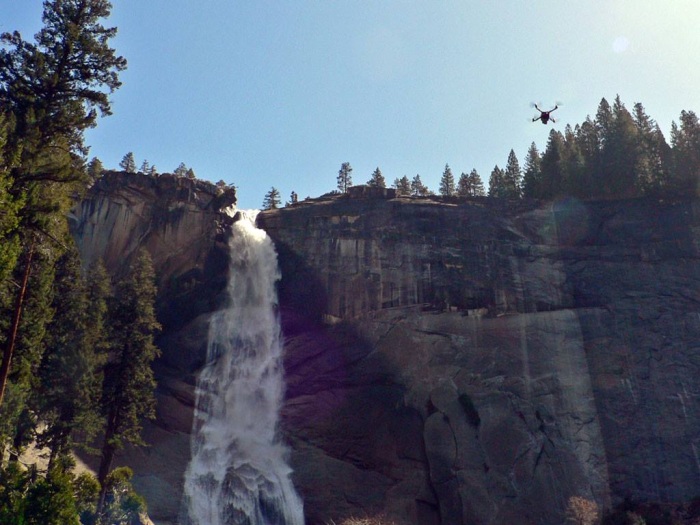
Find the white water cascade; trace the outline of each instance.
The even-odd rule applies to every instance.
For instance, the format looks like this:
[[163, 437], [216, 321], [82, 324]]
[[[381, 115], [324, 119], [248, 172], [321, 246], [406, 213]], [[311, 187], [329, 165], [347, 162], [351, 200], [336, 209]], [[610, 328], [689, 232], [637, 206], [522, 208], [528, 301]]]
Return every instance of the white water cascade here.
[[277, 430], [280, 408], [284, 393], [283, 372], [281, 362], [282, 347], [277, 306], [276, 282], [280, 277], [274, 245], [265, 232], [255, 227], [256, 212], [241, 212], [241, 217], [234, 225], [230, 244], [231, 264], [228, 286], [229, 304], [213, 316], [210, 324], [206, 364], [199, 376], [191, 445], [192, 457], [185, 475], [184, 498], [185, 523], [192, 525], [304, 525], [303, 505], [291, 482], [291, 470], [286, 461], [286, 449], [280, 441]]

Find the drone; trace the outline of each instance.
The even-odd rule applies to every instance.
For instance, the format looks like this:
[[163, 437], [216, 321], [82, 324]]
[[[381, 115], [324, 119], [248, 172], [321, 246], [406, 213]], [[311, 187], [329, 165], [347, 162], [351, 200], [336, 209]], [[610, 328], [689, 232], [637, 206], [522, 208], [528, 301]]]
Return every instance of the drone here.
[[557, 109], [558, 109], [558, 104], [552, 109], [548, 111], [544, 111], [539, 108], [536, 103], [534, 105], [535, 109], [536, 109], [540, 112], [539, 116], [533, 118], [532, 121], [534, 122], [541, 119], [542, 124], [547, 124], [549, 120], [556, 123], [555, 119], [550, 116], [550, 112], [551, 113]]

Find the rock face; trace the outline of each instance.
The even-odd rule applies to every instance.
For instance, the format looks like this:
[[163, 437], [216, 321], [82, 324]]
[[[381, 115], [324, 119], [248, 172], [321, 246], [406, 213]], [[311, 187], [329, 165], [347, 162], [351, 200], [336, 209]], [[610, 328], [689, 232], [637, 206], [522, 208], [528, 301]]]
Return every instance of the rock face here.
[[282, 266], [281, 300], [287, 338], [288, 401], [284, 411], [286, 432], [294, 446], [293, 462], [310, 523], [321, 523], [333, 516], [387, 514], [401, 523], [447, 524], [562, 523], [568, 498], [581, 495], [605, 508], [626, 498], [672, 502], [700, 495], [700, 350], [700, 268], [698, 264], [699, 202], [636, 201], [584, 203], [569, 199], [551, 204], [481, 200], [455, 203], [405, 199], [340, 197], [262, 214], [260, 222], [277, 244]]
[[[304, 500], [307, 524], [316, 525], [353, 516], [386, 516], [398, 523], [435, 524], [561, 524], [569, 497], [582, 496], [606, 508], [626, 498], [660, 501], [684, 501], [700, 494], [700, 264], [700, 201], [645, 201], [581, 203], [572, 199], [553, 203], [401, 199], [389, 192], [355, 191], [351, 194], [319, 199], [260, 214], [258, 221], [276, 243], [281, 267], [280, 306], [284, 330], [288, 388], [281, 431], [290, 445], [295, 484]], [[227, 254], [216, 229], [224, 220], [219, 208], [197, 190], [169, 200], [158, 181], [124, 181], [115, 174], [113, 186], [96, 187], [83, 204], [74, 229], [85, 260], [118, 252], [113, 246], [145, 247], [153, 252], [161, 287], [160, 311], [165, 319], [159, 375], [159, 420], [145, 429], [150, 448], [128, 452], [122, 459], [136, 469], [135, 483], [149, 501], [149, 513], [156, 523], [176, 523], [184, 469], [188, 461], [194, 373], [201, 364], [209, 313], [216, 308], [226, 275]], [[172, 209], [184, 209], [179, 219], [158, 222]], [[112, 271], [119, 272], [121, 256], [105, 257]], [[129, 219], [126, 203], [146, 220]]]

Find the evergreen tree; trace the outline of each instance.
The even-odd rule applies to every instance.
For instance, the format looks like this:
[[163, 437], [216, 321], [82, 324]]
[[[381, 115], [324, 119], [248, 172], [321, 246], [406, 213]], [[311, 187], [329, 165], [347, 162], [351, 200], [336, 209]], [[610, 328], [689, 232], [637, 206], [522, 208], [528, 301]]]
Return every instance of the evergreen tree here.
[[582, 158], [583, 166], [580, 175], [579, 186], [586, 189], [581, 193], [589, 198], [601, 195], [601, 190], [603, 177], [602, 154], [602, 145], [599, 134], [599, 129], [596, 123], [587, 116], [585, 121], [575, 130], [577, 148]]
[[535, 143], [533, 141], [528, 150], [525, 160], [525, 167], [522, 182], [522, 193], [524, 197], [531, 198], [540, 198], [542, 194], [542, 185], [541, 158]]
[[670, 148], [666, 142], [656, 122], [648, 116], [642, 104], [637, 102], [634, 106], [633, 118], [637, 131], [638, 140], [637, 145], [638, 149], [636, 170], [638, 183], [643, 194], [662, 195], [669, 187], [669, 156]]
[[45, 477], [41, 477], [29, 487], [24, 504], [24, 523], [28, 525], [80, 525], [77, 506], [74, 494], [73, 476], [63, 468], [55, 467], [49, 469]]
[[[0, 51], [0, 99], [5, 107], [16, 116], [18, 129], [16, 137], [27, 146], [27, 139], [36, 140], [35, 145], [47, 146], [62, 136], [71, 152], [80, 153], [84, 152], [82, 132], [96, 125], [97, 109], [103, 115], [112, 114], [108, 95], [120, 86], [118, 74], [126, 68], [126, 61], [109, 47], [109, 40], [116, 35], [116, 28], [105, 28], [99, 21], [109, 16], [112, 4], [105, 0], [48, 0], [44, 2], [43, 17], [44, 26], [35, 36], [35, 43], [24, 41], [19, 32], [3, 33], [0, 38], [3, 47]], [[28, 160], [24, 154], [35, 155], [37, 150], [23, 153], [24, 161]], [[52, 177], [48, 171], [43, 176]]]
[[87, 164], [87, 170], [90, 181], [94, 182], [101, 177], [103, 172], [104, 172], [104, 168], [102, 162], [97, 157], [93, 157], [91, 161]]
[[504, 178], [505, 174], [503, 170], [496, 164], [490, 175], [489, 184], [488, 196], [491, 197], [501, 198], [507, 196], [507, 190], [505, 184]]
[[604, 187], [604, 195], [612, 198], [631, 197], [640, 195], [636, 177], [636, 172], [638, 145], [637, 129], [632, 116], [621, 101], [618, 94], [614, 102], [612, 110], [612, 124], [603, 147], [603, 160], [606, 174]]
[[33, 411], [28, 410], [26, 405], [31, 391], [37, 386], [36, 370], [39, 365], [44, 349], [43, 344], [53, 312], [51, 307], [55, 262], [62, 251], [44, 240], [35, 240], [21, 257], [14, 273], [14, 279], [18, 286], [17, 293], [9, 310], [0, 317], [9, 321], [6, 338], [3, 342], [4, 347], [2, 366], [0, 366], [0, 450], [11, 439], [13, 447], [10, 453], [17, 454], [33, 439], [36, 422]]
[[463, 172], [462, 172], [458, 180], [456, 192], [459, 197], [467, 197], [471, 196], [471, 187], [469, 179], [469, 175]]
[[139, 172], [146, 174], [148, 174], [150, 170], [150, 164], [147, 159], [142, 162], [140, 169], [139, 167]]
[[446, 164], [440, 181], [439, 191], [442, 196], [452, 196], [456, 193], [455, 185], [455, 181], [451, 169], [448, 164]]
[[564, 138], [559, 131], [552, 129], [549, 134], [548, 142], [545, 150], [542, 156], [540, 166], [542, 176], [541, 181], [540, 194], [536, 197], [550, 200], [562, 194], [563, 190], [563, 175], [561, 167], [561, 162]]
[[672, 189], [677, 194], [684, 194], [697, 195], [700, 178], [700, 123], [696, 114], [692, 111], [682, 110], [680, 117], [680, 126], [673, 121], [671, 132], [671, 144], [673, 157], [674, 175], [672, 182]]
[[404, 175], [401, 179], [394, 179], [393, 187], [397, 190], [397, 194], [401, 196], [407, 196], [411, 195], [411, 184], [407, 176]]
[[78, 430], [84, 440], [90, 441], [101, 428], [99, 405], [102, 382], [101, 370], [106, 356], [106, 341], [105, 332], [106, 302], [109, 292], [108, 278], [104, 268], [100, 263], [92, 267], [86, 280], [81, 276], [79, 256], [76, 249], [71, 249], [58, 262], [53, 309], [56, 313], [49, 326], [46, 350], [38, 371], [39, 383], [36, 393], [35, 409], [45, 427], [38, 437], [38, 444], [50, 448], [49, 469], [57, 457], [70, 454], [74, 443], [73, 434]]
[[136, 164], [133, 152], [127, 152], [122, 159], [119, 164], [120, 168], [124, 171], [128, 173], [136, 173]]
[[195, 180], [196, 178], [195, 172], [194, 172], [192, 168], [188, 168], [185, 175], [188, 179]]
[[575, 132], [567, 123], [564, 133], [560, 164], [562, 175], [562, 191], [564, 194], [584, 198], [588, 197], [590, 193], [590, 189], [587, 184], [587, 179], [585, 175], [585, 167], [584, 158], [579, 148], [577, 137], [578, 129]]
[[21, 249], [19, 232], [20, 216], [24, 199], [22, 195], [14, 195], [12, 191], [13, 183], [9, 167], [12, 163], [4, 158], [5, 147], [8, 141], [11, 130], [11, 124], [9, 118], [0, 113], [0, 211], [0, 244], [1, 248], [0, 253], [0, 307], [10, 299], [12, 289], [7, 287], [9, 277], [17, 262]]
[[383, 176], [379, 167], [378, 166], [372, 174], [371, 179], [366, 184], [371, 187], [382, 188], [386, 188], [386, 182], [384, 176]]
[[429, 189], [422, 183], [419, 173], [411, 180], [411, 194], [414, 196], [426, 196], [430, 194]]
[[469, 175], [469, 182], [473, 196], [486, 196], [486, 193], [483, 182], [479, 174], [476, 169], [472, 169]]
[[128, 277], [119, 283], [110, 308], [111, 334], [111, 358], [105, 370], [104, 387], [102, 402], [106, 415], [106, 427], [98, 476], [101, 487], [99, 512], [103, 511], [107, 487], [106, 481], [111, 469], [115, 452], [128, 443], [143, 445], [140, 435], [142, 418], [153, 419], [155, 415], [155, 381], [151, 365], [152, 361], [160, 354], [154, 343], [154, 334], [161, 328], [156, 319], [154, 306], [156, 294], [155, 278], [150, 256], [143, 250], [131, 265]]
[[138, 519], [140, 513], [146, 510], [146, 504], [142, 497], [136, 493], [131, 484], [133, 473], [131, 469], [127, 467], [120, 467], [111, 472], [105, 482], [105, 504], [99, 518], [101, 523], [112, 525], [129, 525], [140, 522]]
[[186, 177], [188, 172], [188, 169], [186, 165], [185, 165], [182, 161], [174, 171], [174, 175], [178, 177]]
[[290, 195], [290, 200], [289, 204], [293, 205], [298, 203], [298, 194], [294, 191], [292, 191]]
[[505, 170], [503, 176], [504, 196], [510, 198], [521, 198], [521, 183], [522, 175], [518, 159], [513, 149], [511, 149], [509, 153]]
[[[9, 219], [13, 226], [0, 233], [7, 239], [13, 261], [25, 267], [14, 269], [19, 282], [8, 318], [11, 322], [3, 326], [3, 361], [0, 367], [0, 407], [3, 403], [9, 374], [24, 368], [11, 366], [17, 343], [22, 347], [22, 312], [31, 313], [24, 300], [32, 297], [27, 284], [51, 273], [47, 271], [31, 276], [35, 253], [42, 253], [40, 262], [52, 263], [43, 255], [57, 256], [66, 230], [66, 216], [73, 196], [85, 188], [87, 179], [83, 158], [84, 153], [83, 132], [96, 124], [98, 109], [103, 116], [110, 113], [109, 94], [119, 86], [118, 73], [126, 67], [125, 59], [115, 55], [108, 42], [117, 30], [104, 28], [99, 20], [108, 16], [111, 6], [106, 0], [46, 0], [43, 11], [44, 27], [36, 34], [34, 43], [23, 40], [19, 32], [3, 33], [0, 38], [0, 105], [11, 122], [0, 123], [6, 132], [3, 137], [3, 171], [0, 175], [0, 199], [9, 200]], [[40, 334], [50, 313], [45, 311], [39, 325], [23, 331], [33, 335]], [[0, 293], [4, 293], [6, 283], [0, 283]], [[39, 351], [33, 350], [25, 355], [38, 355]], [[0, 268], [2, 276], [6, 275], [6, 268]], [[6, 296], [1, 306], [9, 304]], [[20, 260], [18, 247], [24, 255]], [[0, 256], [0, 263], [5, 264], [4, 257]], [[16, 389], [23, 389], [17, 382]]]
[[262, 207], [266, 210], [278, 209], [281, 203], [281, 199], [280, 192], [276, 188], [272, 187], [265, 195]]
[[337, 187], [339, 191], [343, 193], [347, 193], [348, 188], [352, 186], [352, 168], [349, 162], [345, 162], [341, 164], [341, 167], [338, 173], [337, 182]]

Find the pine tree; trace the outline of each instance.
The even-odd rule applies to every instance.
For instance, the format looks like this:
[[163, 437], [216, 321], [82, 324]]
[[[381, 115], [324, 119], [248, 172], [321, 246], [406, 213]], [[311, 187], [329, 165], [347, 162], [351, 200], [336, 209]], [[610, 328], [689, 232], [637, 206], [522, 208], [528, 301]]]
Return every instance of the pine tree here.
[[274, 186], [266, 194], [262, 206], [264, 210], [270, 210], [279, 208], [281, 202], [281, 198], [280, 193]]
[[386, 182], [384, 176], [383, 176], [379, 167], [377, 167], [372, 174], [371, 178], [366, 184], [371, 187], [382, 188], [386, 188]]
[[150, 162], [149, 164], [148, 160], [144, 160], [141, 165], [139, 169], [139, 172], [146, 174], [148, 174], [150, 170]]
[[184, 162], [181, 162], [178, 166], [174, 171], [174, 175], [178, 177], [186, 177], [188, 172], [188, 169]]
[[17, 195], [12, 193], [13, 180], [11, 176], [9, 167], [11, 163], [4, 158], [5, 149], [11, 129], [10, 119], [0, 113], [0, 211], [0, 244], [2, 248], [0, 252], [0, 308], [8, 301], [12, 291], [6, 287], [8, 280], [20, 254], [21, 248], [19, 232], [20, 216], [24, 199], [22, 195]]
[[411, 194], [414, 196], [426, 196], [430, 194], [429, 188], [422, 183], [419, 173], [411, 180]]
[[99, 158], [93, 157], [91, 161], [88, 163], [87, 168], [88, 175], [91, 181], [93, 182], [100, 178], [104, 172], [104, 168], [102, 163]]
[[563, 188], [563, 175], [561, 167], [561, 162], [563, 146], [563, 135], [559, 131], [552, 129], [550, 132], [546, 148], [542, 156], [540, 165], [542, 177], [541, 182], [540, 193], [537, 197], [543, 199], [553, 199], [562, 194]]
[[457, 184], [457, 188], [456, 192], [459, 197], [467, 197], [471, 196], [472, 192], [471, 191], [471, 187], [468, 174], [462, 172], [458, 180]]
[[522, 182], [522, 193], [524, 197], [531, 198], [539, 198], [542, 193], [542, 189], [541, 158], [536, 145], [533, 141], [528, 150], [525, 160], [525, 167]]
[[119, 163], [119, 167], [124, 171], [128, 173], [136, 173], [136, 164], [133, 152], [127, 152]]
[[575, 130], [577, 148], [582, 158], [583, 166], [581, 172], [579, 185], [585, 189], [584, 195], [590, 198], [600, 196], [602, 186], [601, 182], [603, 177], [602, 143], [600, 138], [599, 129], [596, 123], [587, 116], [585, 121]]
[[671, 132], [671, 144], [673, 157], [674, 175], [672, 182], [673, 191], [678, 194], [684, 194], [697, 195], [700, 178], [700, 123], [696, 114], [692, 111], [682, 110], [680, 117], [680, 126], [673, 121]]
[[513, 149], [511, 149], [508, 156], [506, 167], [503, 177], [504, 191], [504, 196], [510, 198], [521, 198], [521, 183], [522, 175], [517, 157]]
[[504, 171], [496, 164], [490, 175], [489, 181], [489, 185], [488, 196], [491, 197], [501, 198], [507, 196], [507, 191], [505, 186], [504, 175]]
[[571, 195], [580, 198], [586, 198], [590, 196], [590, 191], [585, 174], [585, 167], [584, 158], [580, 150], [577, 139], [578, 129], [575, 132], [567, 123], [563, 137], [563, 144], [560, 163], [562, 174], [562, 192], [567, 195]]
[[616, 198], [638, 196], [640, 193], [635, 170], [637, 163], [638, 144], [637, 129], [632, 116], [621, 101], [618, 94], [615, 99], [612, 110], [612, 124], [603, 148], [603, 156], [604, 170], [606, 174], [604, 187], [604, 196]]
[[26, 139], [36, 140], [35, 145], [44, 146], [52, 143], [61, 136], [72, 153], [83, 153], [83, 130], [96, 126], [97, 110], [103, 115], [111, 114], [109, 95], [121, 85], [117, 74], [126, 68], [126, 60], [109, 47], [109, 40], [116, 35], [116, 28], [105, 28], [99, 21], [110, 16], [111, 4], [105, 0], [46, 0], [44, 4], [43, 15], [44, 27], [35, 36], [35, 43], [24, 41], [19, 32], [3, 33], [0, 37], [0, 101], [17, 117], [17, 138], [26, 144]]
[[454, 195], [456, 191], [455, 186], [455, 181], [451, 169], [448, 164], [446, 164], [441, 178], [440, 183], [439, 189], [440, 195], [449, 197]]
[[397, 194], [401, 196], [409, 196], [411, 193], [411, 184], [407, 176], [404, 175], [401, 179], [394, 179], [393, 187], [397, 190]]
[[119, 284], [110, 307], [112, 357], [105, 370], [104, 388], [102, 402], [106, 416], [106, 428], [102, 448], [102, 455], [98, 473], [98, 480], [102, 488], [100, 496], [100, 511], [104, 505], [106, 492], [106, 481], [111, 469], [115, 452], [128, 443], [142, 446], [141, 431], [141, 419], [154, 419], [156, 401], [154, 395], [156, 385], [151, 364], [160, 353], [154, 343], [154, 334], [161, 329], [156, 319], [154, 306], [156, 294], [155, 278], [150, 256], [143, 250], [131, 265], [128, 277]]
[[472, 169], [469, 175], [469, 182], [473, 196], [486, 196], [486, 193], [483, 182], [479, 174], [476, 169]]
[[352, 168], [349, 162], [343, 162], [338, 173], [337, 182], [337, 187], [339, 191], [343, 193], [347, 193], [348, 188], [352, 186]]
[[80, 261], [77, 251], [74, 247], [58, 260], [53, 309], [56, 313], [49, 326], [46, 348], [38, 374], [40, 380], [36, 393], [35, 410], [44, 425], [44, 429], [39, 436], [38, 443], [50, 449], [49, 469], [57, 457], [69, 454], [74, 442], [74, 433], [77, 429], [86, 442], [95, 436], [101, 427], [99, 404], [102, 383], [101, 370], [106, 354], [106, 337], [105, 332], [106, 302], [109, 292], [108, 276], [102, 264], [93, 265], [86, 279], [81, 276]]
[[666, 142], [656, 122], [648, 116], [642, 104], [637, 102], [634, 106], [633, 118], [637, 129], [638, 143], [637, 165], [636, 167], [638, 183], [642, 192], [648, 195], [662, 195], [669, 187], [669, 156], [670, 148]]

